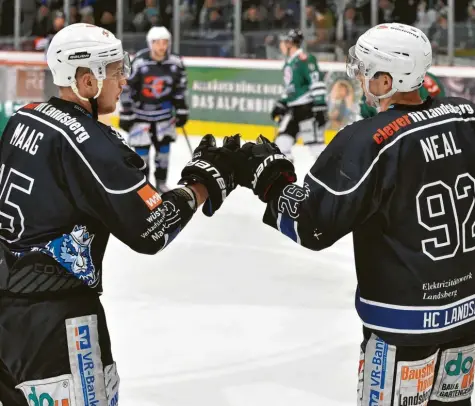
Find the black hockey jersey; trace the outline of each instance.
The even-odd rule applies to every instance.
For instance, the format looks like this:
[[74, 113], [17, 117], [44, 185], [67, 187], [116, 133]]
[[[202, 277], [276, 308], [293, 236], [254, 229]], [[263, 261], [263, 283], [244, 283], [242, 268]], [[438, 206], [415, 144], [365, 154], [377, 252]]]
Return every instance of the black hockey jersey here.
[[151, 58], [149, 48], [138, 52], [132, 62], [132, 71], [121, 97], [121, 119], [149, 122], [158, 122], [172, 120], [174, 110], [179, 114], [188, 114], [188, 108], [186, 103], [187, 77], [184, 65], [180, 57], [174, 54], [170, 54], [162, 61], [156, 61]]
[[0, 261], [0, 290], [16, 294], [56, 293], [74, 288], [101, 291], [101, 276], [103, 256], [110, 232], [137, 252], [152, 254], [166, 246], [189, 220], [193, 213], [187, 201], [171, 193], [160, 197], [141, 171], [145, 162], [130, 149], [115, 130], [93, 119], [90, 114], [79, 105], [52, 97], [47, 103], [30, 104], [22, 108], [11, 117], [0, 141], [0, 239], [3, 257]]
[[276, 199], [267, 205], [264, 221], [307, 248], [319, 250], [329, 246], [348, 233], [353, 232], [355, 259], [358, 282], [356, 307], [365, 327], [374, 331], [390, 343], [424, 345], [451, 340], [468, 330], [473, 331], [475, 318], [475, 220], [475, 106], [463, 98], [446, 98], [435, 100], [429, 98], [420, 106], [392, 105], [389, 110], [369, 119], [357, 122], [342, 129], [323, 152], [305, 178], [304, 187], [289, 184]]

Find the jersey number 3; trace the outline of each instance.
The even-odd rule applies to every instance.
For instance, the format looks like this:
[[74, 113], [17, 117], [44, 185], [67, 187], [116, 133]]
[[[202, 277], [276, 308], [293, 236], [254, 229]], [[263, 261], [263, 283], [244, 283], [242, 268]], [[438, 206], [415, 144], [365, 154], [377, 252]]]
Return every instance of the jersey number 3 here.
[[21, 193], [30, 195], [33, 187], [34, 179], [12, 168], [8, 169], [3, 163], [0, 168], [0, 238], [10, 243], [18, 241], [21, 237], [24, 231], [24, 217], [20, 206], [16, 202]]
[[[427, 184], [422, 187], [416, 197], [418, 221], [421, 226], [432, 233], [433, 237], [421, 241], [423, 253], [435, 261], [454, 257], [460, 248], [465, 252], [475, 250], [475, 214], [474, 210], [475, 200], [475, 180], [469, 173], [458, 175], [453, 189], [444, 182], [440, 181]], [[470, 204], [466, 213], [457, 213], [456, 200], [470, 198]]]

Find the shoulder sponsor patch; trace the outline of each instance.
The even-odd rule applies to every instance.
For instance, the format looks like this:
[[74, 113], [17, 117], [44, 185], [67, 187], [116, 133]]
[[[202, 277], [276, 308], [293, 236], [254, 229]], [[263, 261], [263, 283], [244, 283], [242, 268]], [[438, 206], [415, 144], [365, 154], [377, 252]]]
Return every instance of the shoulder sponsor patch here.
[[143, 188], [139, 189], [137, 193], [147, 206], [149, 209], [151, 211], [158, 207], [162, 202], [162, 200], [160, 196], [157, 191], [153, 189], [150, 185], [146, 184]]
[[37, 107], [40, 103], [30, 103], [26, 105], [22, 108], [27, 109], [33, 109]]

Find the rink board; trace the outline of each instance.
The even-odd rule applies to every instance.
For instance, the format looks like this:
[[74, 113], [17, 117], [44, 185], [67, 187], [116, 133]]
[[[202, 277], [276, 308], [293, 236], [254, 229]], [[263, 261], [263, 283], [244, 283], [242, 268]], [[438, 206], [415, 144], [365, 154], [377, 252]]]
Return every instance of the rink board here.
[[[223, 136], [239, 133], [247, 140], [253, 140], [260, 134], [274, 139], [278, 126], [271, 120], [270, 113], [276, 99], [280, 98], [284, 90], [282, 83], [282, 60], [256, 60], [246, 59], [183, 57], [188, 75], [188, 98], [190, 109], [190, 119], [186, 127], [187, 134], [203, 135], [207, 133]], [[9, 66], [6, 83], [11, 91], [2, 94], [4, 109], [0, 104], [0, 131], [13, 110], [22, 104], [33, 101], [42, 101], [46, 66], [43, 54], [30, 52], [12, 52], [0, 51], [0, 67]], [[326, 128], [325, 141], [329, 142], [339, 129], [359, 118], [359, 102], [361, 98], [361, 86], [347, 78], [344, 63], [332, 62], [320, 62], [319, 67], [328, 91], [329, 121]], [[437, 66], [431, 68], [431, 72], [439, 76], [449, 96], [465, 97], [475, 102], [475, 69], [470, 67], [449, 67]], [[114, 115], [102, 119], [111, 125], [118, 126], [118, 108]]]

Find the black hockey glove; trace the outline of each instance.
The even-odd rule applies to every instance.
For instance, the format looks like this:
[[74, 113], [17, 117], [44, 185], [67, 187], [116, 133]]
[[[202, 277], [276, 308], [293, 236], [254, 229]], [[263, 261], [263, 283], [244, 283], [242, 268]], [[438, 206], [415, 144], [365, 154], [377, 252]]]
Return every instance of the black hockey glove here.
[[273, 121], [277, 120], [275, 119], [282, 116], [286, 114], [288, 110], [288, 109], [287, 105], [283, 102], [279, 101], [278, 100], [275, 104], [271, 113], [271, 117]]
[[312, 112], [318, 126], [321, 127], [325, 126], [328, 120], [328, 112], [327, 105], [314, 105], [312, 108]]
[[279, 149], [276, 144], [272, 143], [266, 138], [261, 135], [257, 138], [256, 143], [249, 142], [243, 145], [241, 149], [234, 155], [235, 174], [237, 183], [242, 186], [252, 189], [255, 194], [264, 202], [268, 202], [278, 195], [285, 186], [296, 181], [297, 177], [292, 163]]
[[187, 185], [191, 185], [195, 183], [201, 183], [206, 187], [209, 195], [203, 206], [202, 210], [205, 215], [210, 217], [220, 208], [224, 200], [236, 186], [234, 179], [233, 166], [233, 155], [239, 150], [240, 144], [240, 135], [235, 135], [231, 137], [226, 137], [223, 142], [223, 147], [217, 147], [215, 138], [211, 134], [207, 134], [202, 139], [199, 145], [195, 150], [191, 160], [182, 171], [179, 184]]
[[122, 117], [121, 116], [119, 123], [119, 127], [124, 130], [124, 131], [129, 132], [135, 121], [134, 119], [125, 119]]
[[[182, 111], [178, 110], [177, 110], [175, 115], [176, 121], [175, 123], [176, 127], [182, 127], [187, 123], [189, 115], [187, 110]], [[184, 111], [185, 111], [187, 112], [185, 114]]]

